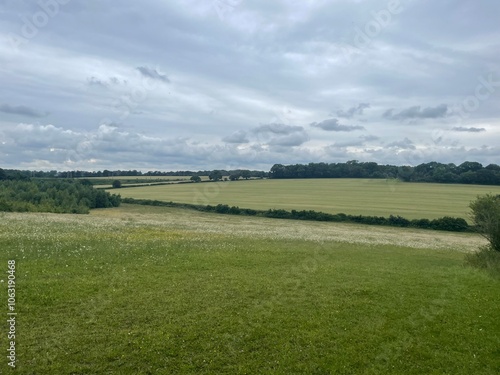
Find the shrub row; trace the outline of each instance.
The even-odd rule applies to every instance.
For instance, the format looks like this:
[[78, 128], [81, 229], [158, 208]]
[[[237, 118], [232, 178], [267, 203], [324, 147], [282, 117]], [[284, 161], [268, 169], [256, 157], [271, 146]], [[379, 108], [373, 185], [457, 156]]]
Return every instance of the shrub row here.
[[387, 217], [355, 215], [350, 215], [342, 213], [336, 214], [332, 214], [310, 210], [304, 210], [300, 211], [294, 210], [289, 211], [281, 209], [257, 210], [221, 204], [215, 206], [209, 205], [198, 205], [183, 203], [166, 202], [162, 201], [128, 198], [123, 198], [123, 203], [157, 206], [163, 206], [193, 209], [200, 211], [224, 214], [254, 216], [284, 219], [335, 222], [341, 222], [399, 227], [406, 227], [447, 231], [462, 232], [473, 230], [463, 218], [444, 217], [432, 220], [426, 219], [419, 219], [409, 220], [399, 216], [390, 215], [387, 219]]

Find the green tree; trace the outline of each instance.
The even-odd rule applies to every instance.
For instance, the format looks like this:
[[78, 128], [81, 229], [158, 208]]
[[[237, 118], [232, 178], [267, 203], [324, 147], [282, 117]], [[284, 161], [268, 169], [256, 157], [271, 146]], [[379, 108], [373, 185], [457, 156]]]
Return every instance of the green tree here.
[[115, 188], [121, 188], [122, 185], [120, 180], [114, 180], [112, 184], [112, 187]]
[[201, 177], [196, 175], [197, 176], [193, 176], [189, 179], [192, 181], [196, 183], [201, 182]]
[[222, 172], [217, 170], [213, 170], [209, 175], [209, 179], [215, 181], [215, 182], [221, 180], [223, 176], [222, 177]]
[[484, 196], [480, 196], [470, 204], [471, 214], [471, 218], [479, 233], [488, 240], [492, 249], [500, 252], [500, 195], [494, 195], [488, 194]]

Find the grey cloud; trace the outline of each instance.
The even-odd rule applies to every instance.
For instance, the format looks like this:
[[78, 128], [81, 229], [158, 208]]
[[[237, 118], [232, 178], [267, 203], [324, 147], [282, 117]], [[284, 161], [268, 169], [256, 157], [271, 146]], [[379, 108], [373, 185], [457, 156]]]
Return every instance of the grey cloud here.
[[119, 79], [119, 78], [113, 76], [108, 78], [109, 79], [101, 79], [94, 76], [92, 76], [87, 78], [87, 84], [90, 86], [97, 86], [107, 88], [111, 85], [118, 85], [122, 84], [126, 85], [127, 81]]
[[90, 132], [81, 133], [49, 125], [20, 124], [6, 133], [8, 143], [8, 153], [14, 153], [21, 160], [36, 152], [39, 159], [54, 161], [58, 158], [60, 162], [68, 160], [72, 163], [83, 162], [88, 164], [97, 159], [110, 165], [117, 165], [128, 160], [134, 160], [134, 163], [158, 163], [167, 159], [173, 162], [183, 159], [197, 160], [201, 163], [203, 159], [207, 160], [213, 152], [218, 152], [217, 146], [192, 145], [188, 139], [176, 137], [168, 138], [147, 136], [134, 132], [122, 131], [116, 127], [107, 125], [102, 125]]
[[56, 148], [57, 149], [68, 149], [75, 148], [78, 142], [84, 139], [82, 133], [76, 132], [51, 125], [42, 125], [24, 124], [22, 123], [4, 132], [8, 139], [10, 139], [13, 145], [18, 148], [20, 147], [31, 150]]
[[262, 133], [270, 133], [283, 135], [287, 135], [304, 130], [304, 128], [300, 126], [294, 126], [277, 123], [272, 123], [270, 124], [264, 124], [257, 127], [253, 129], [253, 132], [257, 134]]
[[319, 128], [326, 131], [345, 132], [349, 132], [359, 130], [364, 130], [366, 129], [362, 126], [356, 125], [344, 125], [340, 124], [338, 119], [328, 119], [319, 123], [315, 122], [311, 123], [310, 126], [314, 127]]
[[486, 129], [485, 128], [469, 127], [454, 127], [450, 130], [458, 132], [466, 132], [477, 133], [486, 131]]
[[365, 142], [359, 139], [354, 139], [356, 140], [345, 141], [339, 142], [335, 142], [332, 146], [344, 148], [347, 147], [357, 147], [364, 146]]
[[169, 79], [166, 75], [159, 73], [156, 69], [148, 67], [142, 66], [136, 68], [141, 74], [149, 78], [162, 81], [166, 83], [170, 83]]
[[309, 137], [302, 126], [295, 126], [276, 123], [272, 123], [270, 124], [264, 124], [254, 128], [252, 130], [256, 137], [259, 144], [266, 144], [272, 146], [276, 151], [280, 147], [292, 147], [301, 145], [309, 140]]
[[394, 113], [394, 109], [390, 109], [383, 113], [383, 117], [388, 119], [395, 120], [418, 119], [429, 119], [442, 118], [447, 116], [448, 112], [448, 107], [446, 104], [442, 104], [435, 107], [427, 107], [422, 109], [421, 106], [414, 106], [403, 110], [398, 113]]
[[222, 141], [228, 143], [241, 144], [250, 142], [248, 141], [247, 135], [245, 131], [240, 130], [235, 132], [230, 135], [223, 138]]
[[337, 116], [344, 118], [351, 118], [355, 115], [362, 115], [364, 110], [365, 109], [370, 108], [370, 104], [368, 103], [361, 103], [357, 106], [353, 107], [350, 108], [346, 111], [341, 110], [337, 111]]
[[88, 78], [87, 77], [87, 81], [88, 85], [92, 86], [107, 87], [107, 84], [103, 81], [93, 76], [92, 76]]
[[381, 139], [377, 136], [371, 135], [363, 135], [365, 136], [360, 136], [359, 138], [366, 142], [375, 141]]
[[124, 84], [125, 84], [126, 86], [127, 82], [126, 80], [120, 80], [119, 78], [115, 77], [110, 77], [109, 80], [111, 83], [115, 85]]
[[41, 118], [47, 116], [48, 114], [47, 112], [43, 113], [36, 110], [32, 108], [22, 105], [17, 106], [13, 106], [8, 104], [1, 104], [0, 107], [0, 112], [11, 114], [21, 115], [23, 116], [35, 118]]
[[368, 142], [379, 140], [379, 137], [371, 135], [368, 135], [364, 136], [360, 136], [355, 139], [345, 141], [337, 142], [334, 143], [333, 146], [342, 147], [348, 147], [363, 146]]
[[274, 146], [287, 146], [291, 147], [295, 146], [299, 146], [308, 141], [309, 140], [309, 136], [304, 132], [297, 132], [299, 133], [295, 133], [286, 135], [279, 137], [274, 138], [269, 141], [269, 145]]
[[387, 147], [390, 148], [395, 148], [407, 150], [407, 149], [411, 150], [415, 150], [416, 148], [413, 142], [409, 139], [405, 137], [404, 140], [394, 142], [387, 144]]

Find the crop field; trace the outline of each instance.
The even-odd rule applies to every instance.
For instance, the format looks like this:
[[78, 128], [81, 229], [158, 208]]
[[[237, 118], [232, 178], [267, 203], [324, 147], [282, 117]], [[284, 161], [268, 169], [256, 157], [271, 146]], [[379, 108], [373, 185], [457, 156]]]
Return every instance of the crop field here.
[[[0, 262], [6, 270], [8, 259], [16, 259], [17, 327], [18, 374], [430, 374], [494, 374], [500, 372], [500, 321], [498, 317], [500, 281], [481, 271], [464, 266], [463, 255], [485, 244], [478, 235], [407, 229], [227, 216], [171, 208], [124, 205], [118, 208], [94, 210], [90, 215], [76, 215], [25, 213], [0, 213]], [[8, 373], [5, 355], [0, 365], [0, 373]], [[7, 334], [0, 335], [0, 347], [7, 348]], [[249, 186], [258, 182], [242, 182], [240, 186]]]
[[489, 193], [500, 194], [500, 187], [494, 186], [417, 183], [406, 183], [395, 180], [339, 179], [301, 179], [299, 180], [261, 180], [192, 184], [130, 188], [112, 192], [127, 197], [209, 205], [225, 204], [243, 208], [264, 209], [311, 210], [334, 213], [381, 216], [398, 215], [410, 219], [426, 218], [431, 219], [447, 216], [467, 218], [469, 203], [479, 195]]
[[[122, 186], [135, 185], [142, 185], [147, 186], [152, 183], [186, 182], [190, 180], [191, 176], [113, 176], [109, 177], [84, 177], [79, 179], [85, 179], [91, 181], [93, 185], [98, 186], [101, 188], [111, 188], [113, 181], [118, 180], [122, 183]], [[203, 182], [209, 180], [208, 176], [200, 176]]]

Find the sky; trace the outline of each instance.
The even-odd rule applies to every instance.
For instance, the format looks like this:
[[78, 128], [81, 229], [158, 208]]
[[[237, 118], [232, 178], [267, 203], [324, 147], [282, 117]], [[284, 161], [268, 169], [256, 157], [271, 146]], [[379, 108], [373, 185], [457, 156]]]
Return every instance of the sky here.
[[415, 165], [432, 161], [460, 164], [465, 161], [500, 164], [500, 2], [495, 0], [329, 0], [120, 0], [0, 0], [0, 168], [36, 170], [141, 170], [270, 169], [272, 165], [318, 162], [336, 163], [351, 160], [399, 165]]

